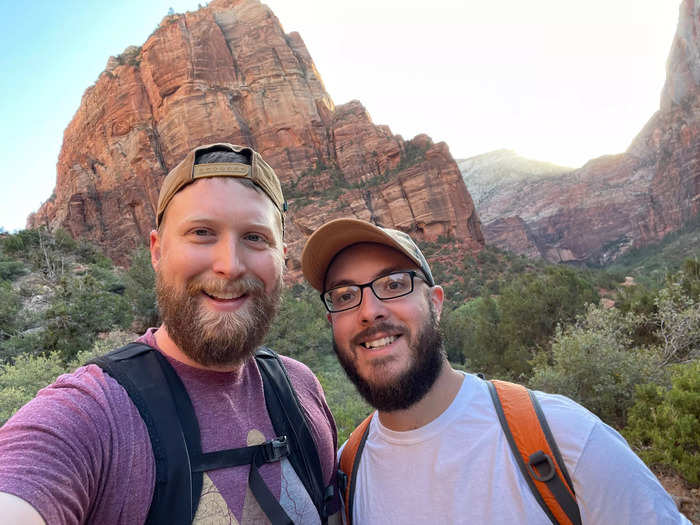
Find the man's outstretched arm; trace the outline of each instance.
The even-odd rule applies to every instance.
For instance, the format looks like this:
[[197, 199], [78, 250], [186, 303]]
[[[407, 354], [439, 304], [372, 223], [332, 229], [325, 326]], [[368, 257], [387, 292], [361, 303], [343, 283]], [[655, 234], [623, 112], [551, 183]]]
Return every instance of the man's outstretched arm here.
[[45, 525], [45, 522], [37, 510], [24, 500], [12, 494], [4, 492], [0, 492], [0, 513], [3, 517], [3, 523], [10, 525], [20, 524], [25, 525]]

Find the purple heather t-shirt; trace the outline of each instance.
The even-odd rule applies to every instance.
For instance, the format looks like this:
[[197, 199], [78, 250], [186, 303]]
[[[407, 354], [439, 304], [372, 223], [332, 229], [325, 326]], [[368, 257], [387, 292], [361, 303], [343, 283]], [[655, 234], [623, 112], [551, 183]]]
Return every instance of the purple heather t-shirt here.
[[[147, 430], [135, 407], [122, 387], [95, 365], [90, 365], [60, 377], [15, 414], [0, 430], [0, 491], [16, 495], [30, 503], [49, 525], [87, 523], [132, 524], [145, 522], [154, 487], [155, 465]], [[236, 372], [216, 372], [194, 368], [169, 358], [189, 393], [199, 422], [203, 451], [208, 452], [258, 444], [272, 438], [275, 434], [265, 407], [262, 380], [253, 360]], [[202, 494], [194, 523], [260, 524], [268, 522], [247, 486], [248, 465], [205, 472]], [[318, 380], [305, 365], [286, 357], [281, 357], [301, 404], [307, 415], [320, 456], [326, 484], [334, 471], [336, 434], [335, 425]], [[264, 480], [295, 523], [320, 523], [315, 508], [288, 461], [262, 465], [260, 471]], [[138, 340], [157, 348], [153, 328]]]

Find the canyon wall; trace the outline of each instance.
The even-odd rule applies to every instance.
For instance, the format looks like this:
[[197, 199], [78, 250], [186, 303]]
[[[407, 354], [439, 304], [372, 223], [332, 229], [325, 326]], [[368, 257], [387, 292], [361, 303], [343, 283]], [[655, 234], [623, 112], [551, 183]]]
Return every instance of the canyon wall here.
[[579, 169], [573, 170], [533, 163], [502, 152], [495, 152], [460, 161], [460, 169], [474, 199], [487, 243], [530, 256], [541, 256], [553, 262], [583, 262], [604, 265], [630, 249], [658, 242], [667, 234], [678, 230], [697, 217], [700, 207], [700, 39], [698, 32], [700, 21], [700, 0], [685, 0], [681, 3], [678, 26], [667, 64], [667, 76], [659, 108], [624, 153], [591, 160]]

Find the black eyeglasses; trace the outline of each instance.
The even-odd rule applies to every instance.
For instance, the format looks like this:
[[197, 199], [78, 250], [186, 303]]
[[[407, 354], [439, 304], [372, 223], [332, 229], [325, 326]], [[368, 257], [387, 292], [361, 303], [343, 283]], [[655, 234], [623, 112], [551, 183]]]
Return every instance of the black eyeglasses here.
[[353, 308], [361, 304], [364, 288], [369, 287], [377, 298], [381, 300], [386, 300], [401, 297], [410, 294], [414, 289], [414, 281], [415, 277], [427, 282], [418, 272], [412, 270], [392, 273], [375, 279], [365, 284], [342, 285], [323, 292], [320, 297], [329, 313], [336, 313]]

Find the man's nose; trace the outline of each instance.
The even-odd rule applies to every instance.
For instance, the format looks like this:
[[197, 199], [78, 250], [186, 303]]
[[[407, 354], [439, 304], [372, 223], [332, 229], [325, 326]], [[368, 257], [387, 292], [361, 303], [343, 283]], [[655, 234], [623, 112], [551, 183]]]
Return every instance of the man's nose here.
[[368, 286], [362, 290], [363, 296], [359, 308], [360, 321], [363, 323], [369, 323], [386, 317], [387, 313], [386, 306], [382, 300], [378, 299], [370, 287]]
[[214, 250], [214, 258], [212, 262], [212, 268], [215, 273], [227, 279], [234, 279], [239, 277], [246, 272], [246, 267], [242, 255], [240, 247], [236, 239], [232, 237], [226, 237], [218, 241]]

